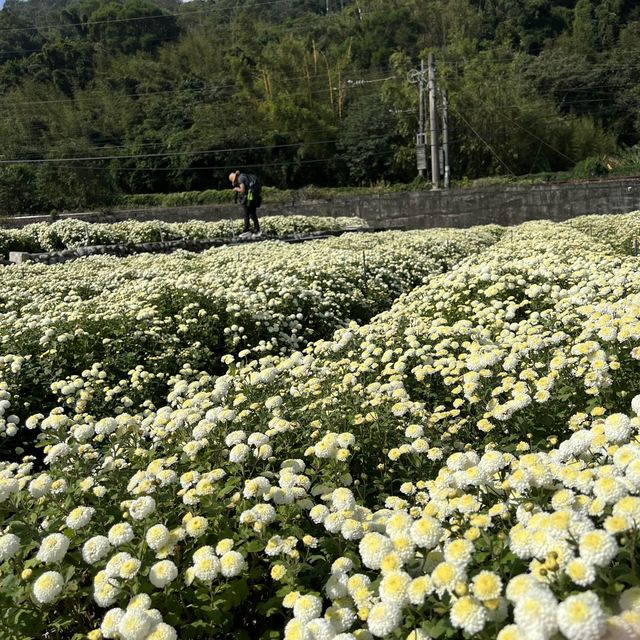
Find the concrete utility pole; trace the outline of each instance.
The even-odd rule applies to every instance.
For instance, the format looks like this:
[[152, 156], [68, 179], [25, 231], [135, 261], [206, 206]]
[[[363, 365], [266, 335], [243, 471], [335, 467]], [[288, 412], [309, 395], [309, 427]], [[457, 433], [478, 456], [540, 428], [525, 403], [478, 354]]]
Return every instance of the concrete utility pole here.
[[424, 90], [426, 81], [425, 74], [424, 61], [421, 60], [420, 70], [413, 69], [408, 73], [408, 78], [411, 83], [417, 83], [419, 88], [419, 105], [418, 132], [416, 140], [416, 155], [418, 174], [423, 179], [427, 168], [426, 157], [425, 113], [425, 92]]
[[442, 95], [442, 139], [443, 155], [444, 177], [444, 188], [446, 189], [450, 188], [450, 174], [449, 151], [448, 119], [448, 99], [447, 92], [443, 90]]
[[432, 53], [429, 53], [428, 60], [428, 82], [430, 115], [430, 131], [431, 153], [432, 175], [432, 190], [440, 189], [439, 149], [438, 138], [438, 128], [436, 96], [435, 61]]

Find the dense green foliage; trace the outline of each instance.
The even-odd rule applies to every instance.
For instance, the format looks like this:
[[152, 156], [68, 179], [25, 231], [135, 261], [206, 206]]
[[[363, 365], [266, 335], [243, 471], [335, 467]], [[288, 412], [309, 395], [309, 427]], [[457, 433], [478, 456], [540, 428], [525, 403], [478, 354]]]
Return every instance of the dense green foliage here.
[[417, 89], [406, 76], [430, 50], [436, 56], [440, 86], [449, 90], [453, 177], [458, 179], [567, 170], [587, 158], [595, 158], [582, 167], [587, 174], [610, 170], [616, 150], [635, 147], [640, 138], [640, 91], [635, 81], [640, 65], [640, 9], [630, 0], [526, 0], [522, 2], [461, 0], [195, 0], [186, 4], [175, 0], [7, 0], [0, 12], [0, 133], [3, 143], [0, 171], [0, 210], [7, 215], [113, 204], [123, 195], [178, 192], [226, 187], [228, 169], [246, 166], [262, 175], [266, 184], [294, 188], [309, 184], [337, 186], [411, 181], [415, 175], [414, 145], [417, 128]]

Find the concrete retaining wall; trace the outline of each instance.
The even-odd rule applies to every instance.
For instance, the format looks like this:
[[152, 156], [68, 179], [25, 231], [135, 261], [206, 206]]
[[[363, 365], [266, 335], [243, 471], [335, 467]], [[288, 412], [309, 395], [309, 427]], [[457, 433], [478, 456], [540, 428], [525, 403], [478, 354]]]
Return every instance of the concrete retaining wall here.
[[[640, 178], [621, 179], [528, 186], [493, 186], [435, 191], [408, 192], [279, 204], [265, 204], [260, 210], [261, 216], [278, 215], [359, 216], [375, 227], [402, 226], [412, 229], [439, 227], [468, 227], [473, 225], [494, 223], [509, 226], [536, 219], [548, 219], [559, 221], [580, 215], [596, 213], [622, 213], [640, 209]], [[238, 205], [204, 205], [191, 207], [157, 208], [114, 212], [107, 214], [96, 212], [64, 214], [60, 218], [73, 218], [96, 222], [114, 222], [128, 219], [145, 220], [159, 219], [169, 222], [179, 222], [195, 219], [212, 221], [240, 217]], [[47, 215], [0, 219], [0, 227], [20, 227], [30, 223], [51, 220]]]

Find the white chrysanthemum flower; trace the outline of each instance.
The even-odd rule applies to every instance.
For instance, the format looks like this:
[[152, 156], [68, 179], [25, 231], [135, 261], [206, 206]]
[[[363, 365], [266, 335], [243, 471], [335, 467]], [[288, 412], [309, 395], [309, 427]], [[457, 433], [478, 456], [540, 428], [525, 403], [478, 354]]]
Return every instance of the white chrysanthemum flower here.
[[355, 595], [358, 590], [364, 588], [368, 589], [371, 583], [371, 579], [364, 574], [354, 574], [348, 579], [347, 586], [349, 594], [355, 601]]
[[580, 586], [588, 586], [596, 579], [596, 572], [594, 566], [586, 562], [581, 558], [575, 558], [568, 562], [565, 568], [565, 572], [574, 583]]
[[310, 594], [305, 595], [301, 595], [296, 601], [293, 608], [294, 617], [304, 622], [307, 622], [320, 616], [322, 612], [322, 601], [317, 596]]
[[146, 593], [139, 593], [132, 597], [127, 605], [127, 609], [138, 609], [147, 610], [151, 608], [152, 602], [151, 597]]
[[606, 629], [606, 618], [597, 595], [592, 592], [586, 592], [570, 596], [558, 606], [557, 615], [558, 625], [560, 630], [568, 640], [599, 640]]
[[555, 492], [552, 497], [551, 504], [554, 510], [559, 511], [566, 509], [570, 509], [573, 505], [575, 501], [575, 493], [568, 489], [563, 489]]
[[619, 606], [622, 611], [628, 610], [638, 612], [640, 613], [640, 587], [631, 587], [623, 592], [620, 596], [619, 601]]
[[92, 425], [85, 424], [81, 424], [74, 427], [72, 433], [73, 437], [80, 443], [86, 442], [92, 438], [95, 433], [95, 431]]
[[276, 510], [271, 504], [262, 503], [254, 506], [252, 510], [254, 516], [257, 521], [264, 525], [269, 524], [276, 519]]
[[257, 477], [247, 480], [244, 487], [243, 494], [245, 498], [249, 498], [262, 497], [271, 487], [269, 480], [262, 476], [257, 476]]
[[8, 499], [9, 496], [16, 493], [20, 490], [20, 484], [17, 479], [13, 478], [8, 478], [0, 477], [0, 503]]
[[407, 590], [407, 596], [410, 603], [415, 606], [421, 606], [424, 602], [426, 598], [433, 590], [433, 586], [429, 576], [418, 576], [412, 580]]
[[154, 625], [153, 619], [145, 610], [137, 609], [128, 609], [122, 617], [118, 625], [118, 632], [123, 640], [144, 640], [152, 630]]
[[408, 602], [408, 588], [412, 580], [410, 575], [402, 571], [392, 571], [384, 576], [379, 586], [379, 593], [381, 600], [400, 608]]
[[384, 637], [390, 634], [399, 627], [402, 621], [402, 616], [401, 611], [398, 607], [386, 602], [381, 602], [376, 604], [370, 609], [367, 620], [368, 630], [375, 636], [380, 637]]
[[61, 562], [65, 556], [69, 547], [70, 541], [66, 536], [60, 533], [53, 533], [44, 538], [37, 553], [36, 558], [40, 561], [46, 564], [53, 564]]
[[343, 538], [347, 540], [358, 540], [362, 538], [364, 534], [364, 529], [362, 523], [357, 520], [351, 518], [347, 518], [342, 524], [340, 528], [340, 532]]
[[126, 522], [122, 522], [114, 525], [109, 530], [108, 535], [108, 539], [111, 545], [118, 546], [131, 542], [134, 537], [134, 533], [130, 524]]
[[347, 607], [330, 606], [325, 613], [325, 619], [329, 621], [335, 633], [339, 633], [333, 639], [337, 638], [341, 635], [349, 635], [344, 633], [354, 625], [357, 620], [357, 614], [352, 608]]
[[210, 582], [216, 578], [220, 572], [220, 560], [214, 554], [201, 554], [196, 560], [195, 553], [194, 556], [194, 561], [193, 570], [195, 577], [204, 582]]
[[432, 583], [438, 594], [442, 594], [446, 591], [451, 593], [455, 587], [456, 583], [460, 581], [464, 578], [464, 571], [460, 566], [444, 561], [436, 565], [431, 574]]
[[443, 531], [442, 527], [439, 521], [429, 516], [425, 516], [413, 523], [410, 530], [410, 534], [413, 541], [417, 546], [432, 550], [440, 541]]
[[579, 538], [579, 550], [581, 558], [589, 564], [597, 566], [608, 566], [618, 552], [618, 546], [614, 536], [603, 530], [596, 530], [585, 533]]
[[170, 532], [166, 526], [162, 524], [156, 524], [149, 528], [145, 536], [146, 543], [152, 550], [156, 551], [168, 545], [171, 539]]
[[476, 598], [469, 596], [464, 596], [455, 600], [451, 606], [450, 613], [450, 619], [453, 626], [462, 629], [465, 633], [474, 634], [479, 633], [485, 626], [487, 619], [487, 614], [485, 609], [482, 605]]
[[108, 554], [112, 547], [107, 537], [99, 535], [101, 536], [95, 536], [86, 541], [82, 548], [82, 557], [85, 562], [92, 565], [94, 564], [103, 558]]
[[33, 586], [33, 596], [36, 601], [41, 604], [47, 604], [53, 602], [62, 591], [64, 584], [64, 580], [61, 574], [56, 571], [47, 571], [38, 577]]
[[539, 582], [529, 573], [522, 573], [510, 579], [505, 592], [506, 596], [514, 603], [526, 596], [530, 595], [532, 591], [543, 591], [546, 595], [550, 595], [548, 588]]
[[630, 419], [627, 415], [620, 413], [616, 413], [607, 417], [604, 423], [604, 430], [606, 438], [611, 442], [617, 443], [628, 440], [631, 434], [632, 424]]
[[557, 610], [557, 603], [554, 597], [548, 590], [538, 589], [534, 589], [527, 594], [517, 599], [514, 609], [514, 620], [520, 629], [536, 629], [536, 638], [550, 638], [558, 629], [556, 614]]
[[627, 495], [627, 489], [622, 481], [615, 477], [611, 476], [606, 476], [600, 478], [594, 482], [592, 488], [594, 496], [606, 504], [612, 504], [616, 502]]
[[67, 443], [62, 442], [52, 446], [48, 450], [48, 452], [44, 459], [44, 463], [48, 465], [52, 465], [57, 461], [70, 455], [72, 451]]
[[197, 538], [201, 536], [205, 533], [207, 529], [209, 524], [207, 519], [201, 516], [195, 516], [189, 520], [186, 524], [185, 529], [187, 534], [193, 538]]
[[175, 629], [169, 625], [163, 622], [158, 622], [153, 630], [144, 640], [177, 640], [177, 633]]
[[352, 570], [354, 566], [354, 562], [349, 558], [344, 556], [338, 558], [332, 563], [331, 570], [332, 574], [337, 573], [347, 573]]
[[101, 435], [108, 435], [112, 433], [117, 429], [118, 425], [117, 420], [111, 417], [107, 417], [100, 420], [95, 424], [95, 430], [96, 434]]
[[314, 505], [309, 512], [309, 517], [313, 523], [318, 524], [323, 523], [326, 518], [330, 512], [328, 508], [324, 505]]
[[106, 565], [104, 570], [107, 577], [110, 578], [116, 578], [120, 577], [121, 569], [125, 562], [133, 560], [133, 557], [127, 552], [119, 552], [110, 558]]
[[528, 639], [524, 632], [517, 625], [513, 624], [509, 624], [501, 629], [496, 637], [496, 640], [528, 640]]
[[221, 556], [228, 552], [232, 550], [235, 544], [233, 538], [224, 538], [217, 542], [215, 549], [215, 553], [220, 556]]
[[14, 534], [9, 533], [4, 535], [0, 536], [0, 563], [1, 563], [10, 558], [20, 549], [20, 538]]
[[446, 561], [456, 566], [464, 568], [469, 563], [475, 547], [471, 541], [464, 539], [457, 539], [447, 543], [444, 548], [444, 556]]
[[28, 493], [34, 498], [39, 498], [47, 494], [51, 489], [54, 480], [46, 473], [42, 473], [28, 484]]
[[396, 511], [388, 518], [385, 524], [385, 528], [386, 534], [390, 537], [409, 535], [410, 528], [414, 523], [414, 521], [410, 515], [404, 511]]
[[471, 590], [474, 596], [481, 601], [494, 600], [500, 597], [502, 590], [502, 581], [498, 574], [491, 571], [482, 571], [472, 578]]
[[111, 583], [106, 571], [99, 571], [94, 578], [94, 588], [93, 597], [95, 602], [101, 607], [111, 607], [116, 601], [122, 589]]
[[341, 510], [352, 511], [356, 505], [356, 501], [351, 490], [345, 487], [340, 487], [342, 488], [335, 489], [331, 495], [331, 499], [334, 509]]
[[348, 577], [345, 573], [337, 572], [339, 573], [334, 573], [330, 576], [325, 584], [324, 590], [328, 597], [333, 601], [348, 595]]
[[143, 496], [131, 502], [129, 506], [128, 510], [132, 518], [137, 521], [143, 520], [154, 512], [156, 508], [156, 501], [150, 496]]
[[531, 542], [531, 532], [519, 523], [509, 531], [509, 547], [515, 556], [523, 560], [532, 557]]
[[65, 522], [68, 527], [73, 530], [76, 531], [84, 527], [90, 522], [92, 517], [95, 512], [95, 508], [80, 506], [71, 511], [67, 517]]
[[157, 588], [163, 588], [177, 577], [178, 573], [178, 570], [175, 564], [170, 560], [163, 560], [156, 563], [150, 568], [149, 577], [150, 582]]
[[232, 447], [240, 443], [244, 442], [247, 438], [247, 436], [245, 432], [241, 430], [237, 430], [239, 431], [234, 431], [228, 434], [225, 438], [225, 443], [227, 447]]
[[232, 447], [229, 453], [229, 461], [233, 463], [240, 463], [244, 461], [247, 457], [250, 454], [251, 450], [249, 446], [243, 443], [239, 443]]
[[382, 558], [393, 550], [393, 545], [390, 539], [380, 533], [374, 532], [366, 534], [361, 540], [359, 546], [360, 555], [365, 566], [370, 569], [379, 569]]
[[431, 636], [429, 636], [426, 632], [421, 629], [417, 629], [410, 631], [408, 635], [406, 636], [405, 640], [431, 640]]
[[220, 571], [223, 576], [228, 578], [237, 576], [243, 571], [246, 565], [244, 558], [239, 552], [231, 550], [223, 554], [220, 558]]
[[307, 623], [294, 617], [286, 624], [284, 631], [284, 640], [308, 640], [309, 636], [307, 628]]
[[106, 612], [101, 625], [100, 630], [103, 638], [110, 639], [114, 639], [118, 637], [118, 626], [125, 612], [122, 608], [113, 608]]

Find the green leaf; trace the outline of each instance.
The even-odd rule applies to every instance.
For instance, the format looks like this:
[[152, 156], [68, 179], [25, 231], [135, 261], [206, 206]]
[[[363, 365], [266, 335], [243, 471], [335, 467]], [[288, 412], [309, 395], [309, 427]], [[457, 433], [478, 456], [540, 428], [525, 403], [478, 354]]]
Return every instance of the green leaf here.
[[265, 543], [261, 540], [255, 540], [249, 542], [245, 547], [248, 553], [254, 553], [262, 551], [266, 547]]

